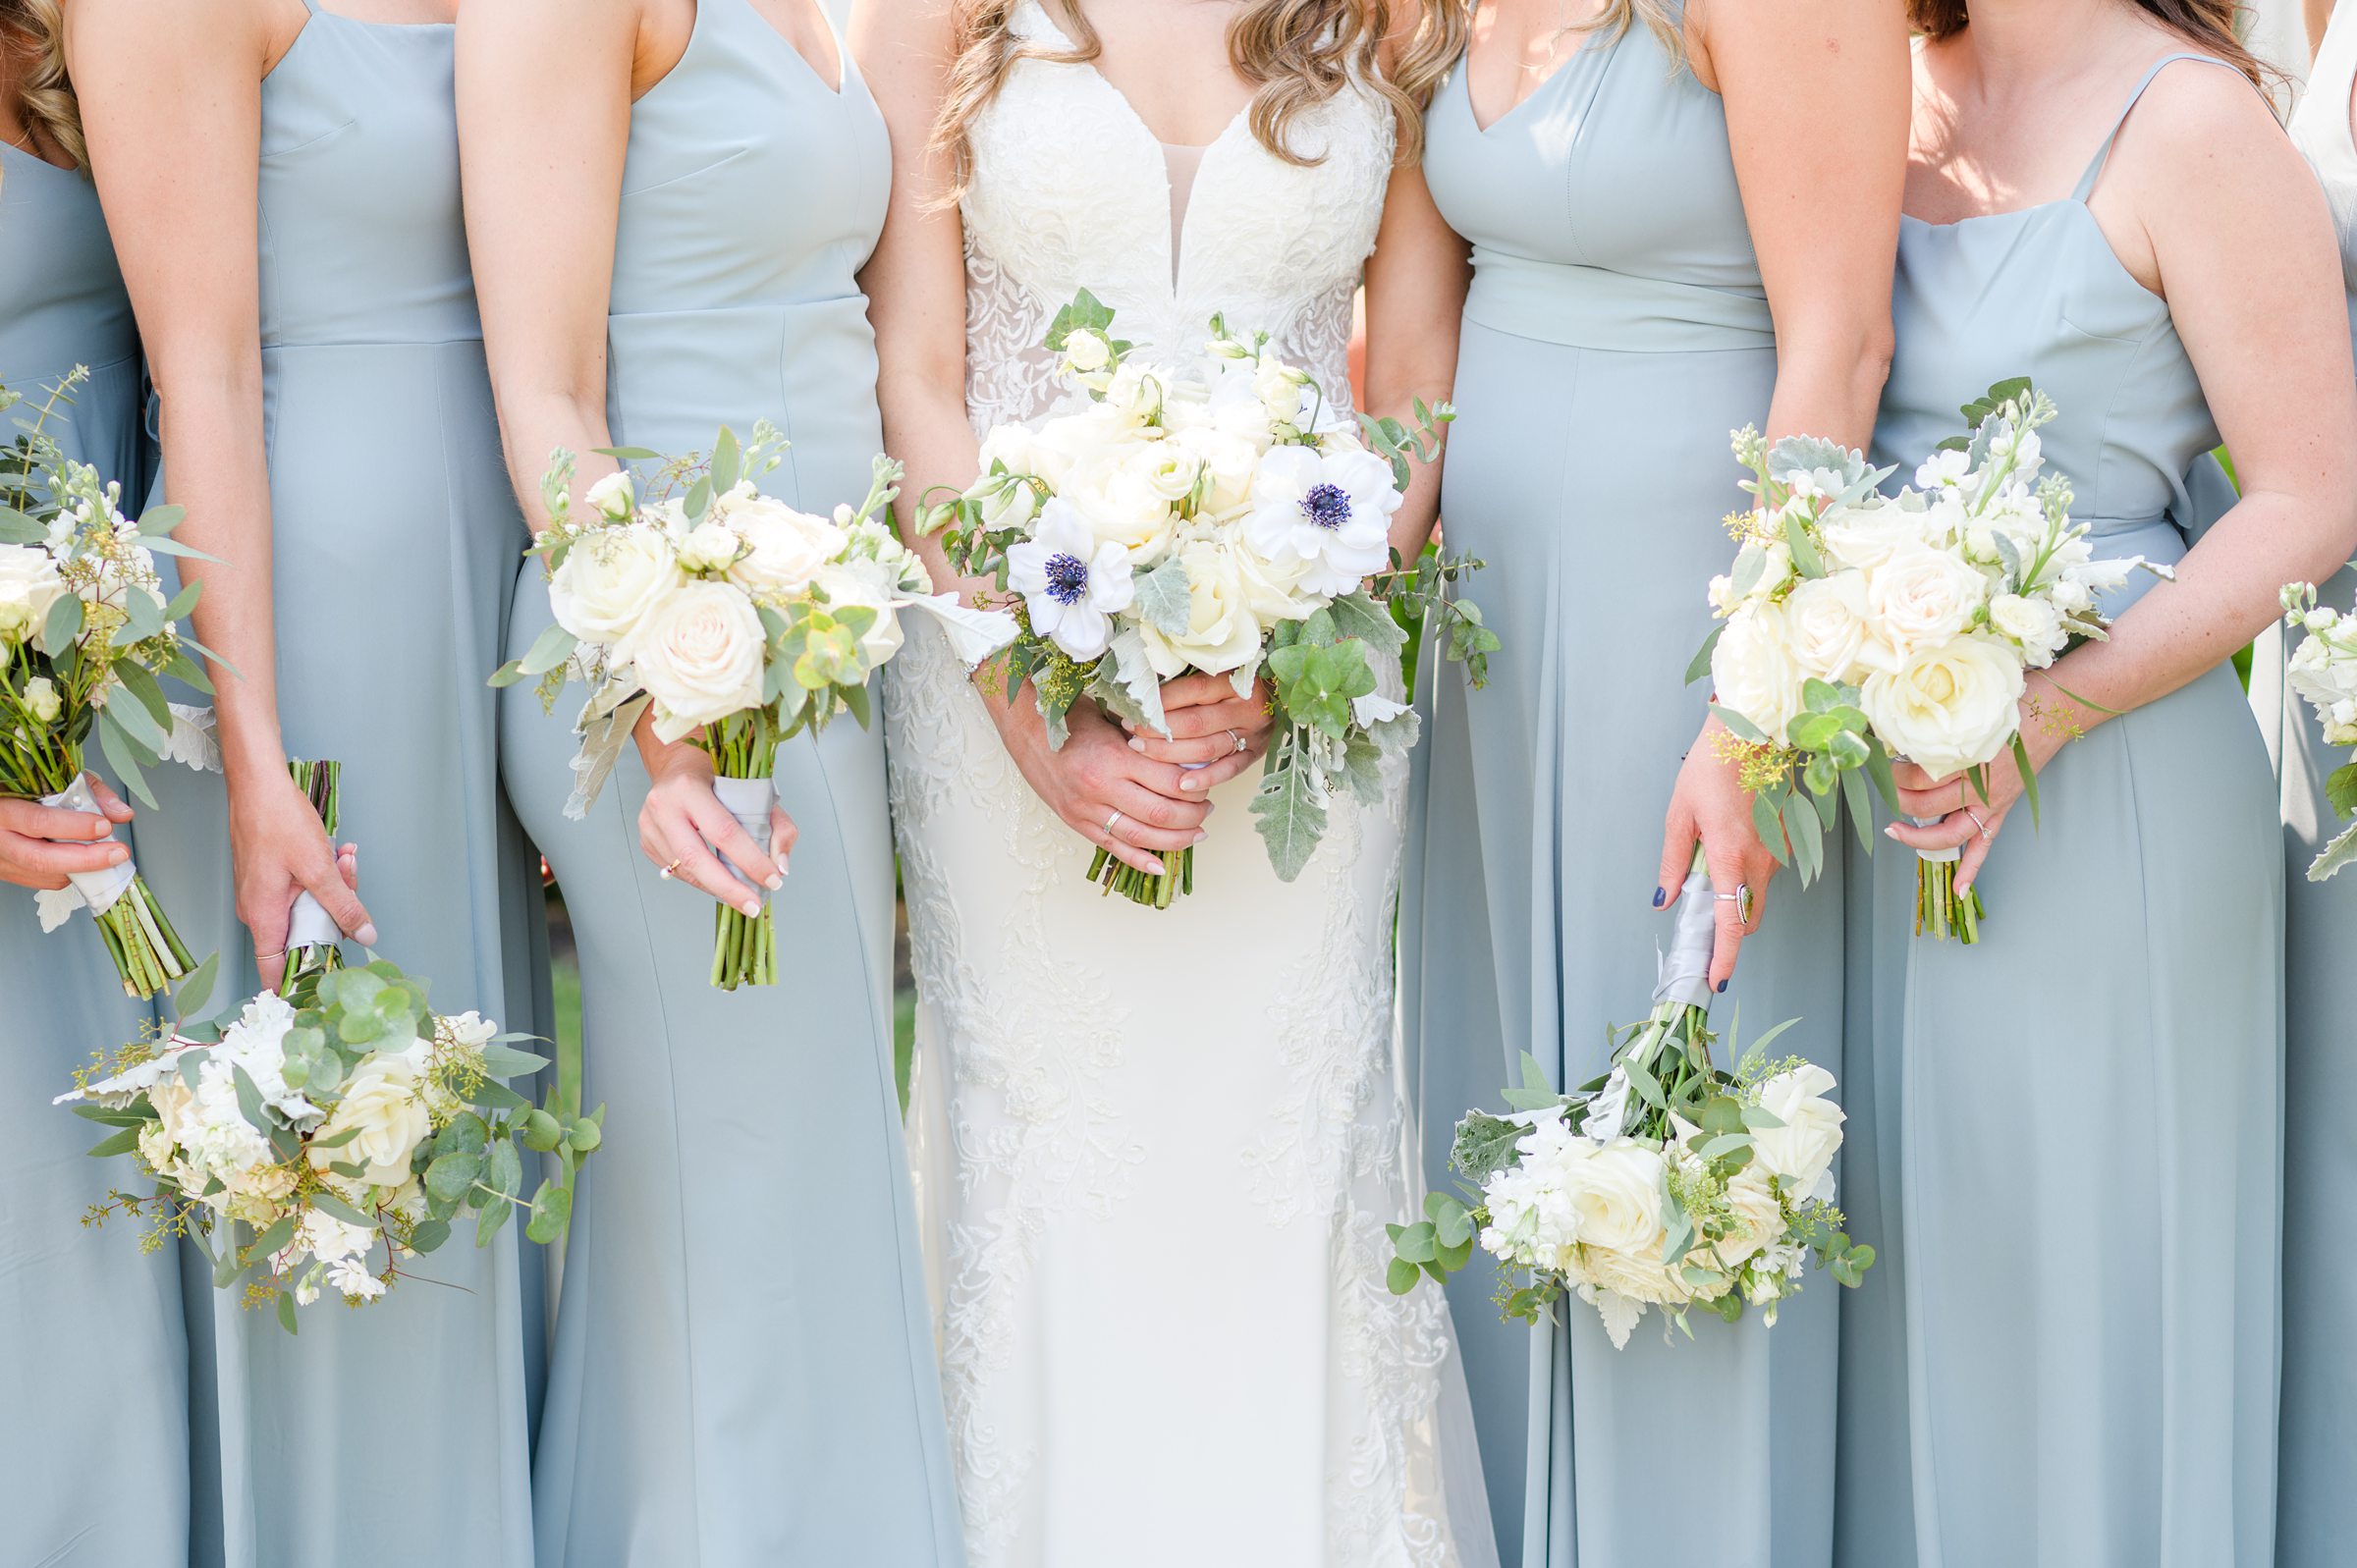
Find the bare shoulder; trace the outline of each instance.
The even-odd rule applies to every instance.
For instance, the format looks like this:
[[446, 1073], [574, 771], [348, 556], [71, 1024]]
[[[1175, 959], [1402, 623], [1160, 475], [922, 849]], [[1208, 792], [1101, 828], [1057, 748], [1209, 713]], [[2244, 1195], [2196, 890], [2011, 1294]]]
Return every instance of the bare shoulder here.
[[2299, 159], [2274, 110], [2249, 78], [2227, 63], [2206, 57], [2174, 60], [2161, 66], [2121, 129], [2113, 155], [2124, 169], [2141, 166], [2198, 178], [2205, 169], [2234, 175], [2301, 167]]
[[854, 54], [865, 72], [882, 72], [905, 80], [912, 71], [922, 71], [928, 64], [935, 73], [946, 68], [955, 29], [955, 0], [855, 0], [847, 31]]

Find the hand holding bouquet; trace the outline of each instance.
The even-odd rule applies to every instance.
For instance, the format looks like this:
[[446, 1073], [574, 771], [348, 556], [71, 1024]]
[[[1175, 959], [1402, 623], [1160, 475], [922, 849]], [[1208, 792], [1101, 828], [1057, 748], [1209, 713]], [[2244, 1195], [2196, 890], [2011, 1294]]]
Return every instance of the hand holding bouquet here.
[[[2281, 592], [2287, 629], [2307, 633], [2288, 661], [2287, 677], [2294, 691], [2310, 703], [2322, 723], [2324, 743], [2336, 746], [2357, 745], [2357, 619], [2319, 604], [2314, 584], [2289, 584]], [[2357, 824], [2351, 824], [2329, 842], [2308, 868], [2308, 880], [2325, 882], [2357, 857]], [[2357, 813], [2357, 761], [2338, 767], [2327, 780], [2328, 800], [2334, 812], [2345, 818]]]
[[[976, 659], [1014, 634], [1012, 622], [934, 597], [924, 567], [899, 542], [883, 513], [897, 493], [900, 465], [879, 457], [867, 497], [825, 517], [802, 513], [759, 492], [756, 482], [777, 466], [786, 442], [766, 420], [743, 447], [723, 427], [711, 455], [671, 459], [636, 448], [608, 451], [618, 461], [659, 464], [659, 487], [643, 498], [627, 468], [598, 481], [578, 507], [572, 500], [574, 457], [560, 450], [542, 485], [550, 520], [532, 550], [546, 562], [555, 624], [492, 679], [498, 685], [535, 676], [548, 703], [570, 678], [590, 688], [576, 730], [583, 736], [568, 816], [583, 816], [642, 714], [664, 741], [689, 740], [712, 757], [718, 797], [758, 845], [769, 841], [777, 745], [847, 711], [864, 727], [871, 719], [866, 679], [903, 645], [898, 612], [915, 606], [941, 617]], [[766, 903], [769, 892], [734, 869], [741, 899], [719, 908], [712, 984], [725, 989], [776, 982], [775, 931]]]
[[[1437, 614], [1447, 657], [1467, 663], [1477, 685], [1498, 643], [1475, 607], [1447, 588], [1480, 563], [1447, 559], [1424, 570], [1403, 569], [1389, 547], [1389, 528], [1414, 460], [1431, 460], [1451, 409], [1416, 406], [1417, 429], [1362, 416], [1356, 429], [1330, 411], [1315, 381], [1269, 350], [1265, 335], [1240, 339], [1216, 316], [1201, 351], [1147, 362], [1112, 333], [1114, 314], [1084, 291], [1055, 318], [1046, 341], [1073, 392], [1065, 408], [1037, 425], [999, 425], [982, 442], [983, 474], [958, 498], [928, 510], [925, 527], [946, 530], [949, 555], [963, 572], [993, 579], [1014, 604], [1022, 629], [994, 670], [1009, 697], [1028, 684], [1053, 745], [1062, 747], [1073, 704], [1089, 701], [1139, 730], [1170, 736], [1162, 686], [1191, 673], [1220, 678], [1247, 700], [1267, 684], [1276, 725], [1252, 809], [1279, 877], [1292, 881], [1316, 849], [1337, 788], [1378, 802], [1385, 764], [1403, 755], [1417, 734], [1399, 672], [1405, 635], [1394, 611]], [[1192, 849], [1166, 856], [1159, 877], [1121, 863], [1099, 847], [1088, 875], [1137, 902], [1165, 908], [1192, 884]]]
[[1475, 1245], [1530, 1277], [1502, 1302], [1506, 1315], [1536, 1323], [1567, 1292], [1595, 1307], [1617, 1349], [1650, 1305], [1692, 1337], [1686, 1313], [1698, 1305], [1732, 1324], [1753, 1304], [1773, 1325], [1781, 1301], [1798, 1293], [1809, 1256], [1844, 1286], [1857, 1286], [1876, 1255], [1841, 1232], [1832, 1166], [1842, 1140], [1843, 1112], [1826, 1097], [1833, 1075], [1799, 1058], [1768, 1059], [1765, 1049], [1788, 1024], [1757, 1040], [1731, 1075], [1712, 1061], [1708, 973], [1715, 932], [1710, 883], [1698, 868], [1684, 887], [1672, 950], [1663, 958], [1651, 1017], [1619, 1033], [1609, 1073], [1564, 1096], [1550, 1090], [1538, 1061], [1525, 1053], [1522, 1087], [1506, 1092], [1511, 1113], [1473, 1113], [1458, 1125], [1451, 1159], [1474, 1204], [1438, 1192], [1428, 1195], [1423, 1221], [1388, 1226], [1396, 1248], [1388, 1284], [1398, 1294], [1465, 1267]]
[[[2140, 567], [2165, 576], [2169, 569], [2138, 560], [2096, 561], [2087, 525], [2072, 522], [2068, 481], [2043, 468], [2038, 429], [2056, 415], [2052, 400], [2013, 380], [1963, 410], [1972, 433], [1948, 439], [1917, 471], [1915, 487], [1886, 498], [1879, 488], [1891, 469], [1869, 469], [1861, 455], [1813, 438], [1787, 438], [1770, 447], [1750, 428], [1734, 435], [1734, 454], [1752, 472], [1753, 509], [1727, 519], [1740, 548], [1730, 574], [1713, 579], [1710, 602], [1721, 621], [1688, 674], [1715, 679], [1714, 711], [1730, 730], [1763, 840], [1810, 881], [1823, 866], [1825, 837], [1845, 797], [1860, 840], [1872, 849], [1868, 779], [1896, 809], [1891, 760], [1902, 757], [1938, 781], [1960, 775], [1988, 802], [1988, 766], [2010, 750], [2035, 816], [2037, 775], [2020, 731], [2027, 672], [2049, 668], [2073, 642], [2107, 635], [2096, 597]], [[1976, 890], [1955, 890], [1956, 850], [1922, 851], [1915, 930], [1973, 943], [1983, 911]]]
[[[93, 737], [127, 790], [153, 807], [141, 771], [168, 758], [192, 761], [188, 719], [168, 703], [158, 677], [167, 675], [208, 691], [207, 677], [190, 651], [205, 651], [179, 628], [198, 597], [193, 583], [166, 603], [155, 567], [156, 554], [201, 555], [168, 537], [183, 515], [180, 507], [153, 507], [136, 524], [120, 511], [121, 486], [63, 457], [43, 426], [74, 384], [69, 380], [0, 455], [0, 794], [82, 812], [99, 811], [85, 775], [84, 751]], [[90, 912], [130, 997], [149, 998], [194, 970], [194, 961], [129, 858], [109, 869], [72, 874], [71, 888]], [[0, 388], [0, 409], [16, 406], [20, 398]]]
[[[90, 1154], [130, 1156], [153, 1183], [146, 1193], [118, 1191], [90, 1214], [94, 1223], [117, 1212], [147, 1220], [146, 1249], [186, 1235], [211, 1259], [216, 1288], [247, 1276], [247, 1304], [274, 1303], [282, 1326], [297, 1331], [296, 1310], [330, 1289], [355, 1306], [375, 1301], [405, 1274], [404, 1261], [441, 1246], [462, 1215], [473, 1214], [478, 1247], [521, 1212], [532, 1240], [552, 1241], [567, 1228], [577, 1162], [601, 1142], [603, 1110], [576, 1117], [552, 1102], [537, 1108], [501, 1081], [546, 1064], [475, 1013], [432, 1014], [424, 985], [384, 961], [319, 974], [310, 1006], [265, 992], [226, 1023], [187, 1024], [105, 1056], [58, 1101], [113, 1131]], [[558, 1156], [562, 1169], [524, 1200], [522, 1149]], [[201, 1007], [213, 977], [210, 959], [176, 999], [183, 1016]]]

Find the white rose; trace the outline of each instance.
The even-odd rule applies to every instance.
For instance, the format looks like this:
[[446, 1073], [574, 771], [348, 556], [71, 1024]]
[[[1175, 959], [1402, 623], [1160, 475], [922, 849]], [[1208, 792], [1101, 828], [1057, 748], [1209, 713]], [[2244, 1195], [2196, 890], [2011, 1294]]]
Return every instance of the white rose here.
[[[377, 1055], [364, 1060], [345, 1086], [341, 1098], [316, 1134], [307, 1152], [313, 1169], [324, 1171], [333, 1163], [357, 1163], [367, 1167], [359, 1179], [370, 1187], [397, 1188], [409, 1178], [412, 1153], [431, 1131], [428, 1112], [418, 1090], [414, 1065], [408, 1057]], [[338, 1136], [352, 1130], [357, 1135], [336, 1148], [320, 1147], [319, 1140]]]
[[680, 588], [685, 580], [670, 541], [658, 528], [631, 526], [592, 532], [575, 543], [549, 582], [550, 606], [559, 624], [584, 642], [610, 645], [623, 639], [647, 616]]
[[1859, 677], [1858, 666], [1878, 667], [1891, 663], [1890, 652], [1875, 640], [1868, 608], [1865, 577], [1859, 572], [1846, 570], [1822, 578], [1805, 579], [1795, 587], [1783, 605], [1793, 659], [1805, 675], [1840, 684]]
[[1073, 372], [1085, 374], [1102, 370], [1111, 362], [1112, 355], [1109, 341], [1100, 333], [1091, 329], [1080, 329], [1069, 332], [1064, 351], [1066, 364]]
[[1761, 1086], [1760, 1106], [1782, 1121], [1784, 1126], [1754, 1130], [1755, 1165], [1775, 1176], [1795, 1202], [1830, 1201], [1834, 1194], [1832, 1163], [1842, 1142], [1843, 1110], [1824, 1095], [1835, 1087], [1834, 1075], [1815, 1065], [1806, 1063], [1767, 1079]]
[[1991, 624], [1996, 630], [2020, 645], [2031, 668], [2046, 668], [2067, 641], [2060, 615], [2050, 601], [2042, 596], [2027, 597], [2006, 592], [1994, 597], [1989, 607]]
[[1792, 655], [1786, 612], [1779, 605], [1760, 603], [1738, 612], [1727, 620], [1713, 652], [1712, 673], [1720, 704], [1744, 717], [1779, 745], [1785, 744], [1787, 725], [1801, 711], [1803, 673]]
[[761, 705], [766, 638], [754, 605], [738, 589], [718, 582], [693, 582], [658, 609], [617, 652], [656, 703], [656, 733], [666, 741], [678, 740], [698, 727]]
[[1603, 1144], [1579, 1139], [1567, 1146], [1561, 1170], [1571, 1206], [1578, 1216], [1577, 1238], [1581, 1245], [1658, 1264], [1667, 1235], [1663, 1217], [1665, 1168], [1658, 1149], [1633, 1138], [1617, 1138]]
[[1978, 569], [1946, 551], [1916, 545], [1899, 549], [1867, 574], [1867, 603], [1881, 635], [1900, 657], [1928, 645], [1942, 644], [1970, 625], [1987, 593], [1988, 581]]
[[601, 478], [584, 493], [583, 502], [588, 508], [616, 523], [629, 519], [635, 504], [634, 489], [629, 470], [619, 470]]
[[1725, 1194], [1737, 1226], [1697, 1259], [1705, 1266], [1732, 1271], [1781, 1237], [1784, 1227], [1782, 1209], [1769, 1179], [1772, 1174], [1755, 1149], [1755, 1159], [1729, 1180]]
[[0, 545], [0, 643], [23, 642], [40, 630], [53, 605], [68, 592], [54, 559], [46, 550], [32, 546]]
[[1270, 419], [1279, 424], [1293, 424], [1298, 421], [1307, 378], [1305, 373], [1273, 357], [1262, 357], [1253, 375], [1253, 391]]
[[1168, 441], [1143, 444], [1124, 460], [1124, 465], [1135, 470], [1138, 480], [1148, 490], [1174, 507], [1192, 495], [1202, 471], [1201, 459]]
[[2014, 733], [2025, 682], [2019, 656], [2003, 643], [1983, 634], [1967, 634], [1941, 646], [1920, 649], [1891, 670], [1874, 673], [1863, 685], [1861, 705], [1885, 746], [1940, 779], [1995, 759]]
[[1589, 1250], [1581, 1256], [1578, 1271], [1585, 1281], [1599, 1289], [1612, 1291], [1634, 1302], [1674, 1305], [1689, 1301], [1692, 1292], [1681, 1278], [1673, 1276], [1657, 1254], [1639, 1255]]
[[1821, 522], [1818, 539], [1829, 568], [1848, 567], [1867, 570], [1880, 567], [1900, 549], [1920, 543], [1924, 529], [1924, 514], [1898, 506], [1868, 504], [1842, 511]]
[[1025, 474], [1034, 472], [1038, 460], [1037, 444], [1029, 428], [1019, 423], [1006, 423], [992, 427], [980, 445], [979, 465], [986, 475], [996, 463], [1011, 473]]
[[1176, 518], [1170, 500], [1158, 493], [1141, 469], [1122, 460], [1123, 453], [1075, 469], [1059, 489], [1060, 497], [1083, 522], [1099, 543], [1119, 545], [1141, 567], [1164, 556], [1170, 545]]
[[1176, 557], [1188, 574], [1189, 622], [1187, 631], [1174, 638], [1141, 617], [1137, 622], [1149, 663], [1166, 680], [1193, 669], [1214, 675], [1232, 673], [1252, 659], [1259, 651], [1262, 629], [1250, 608], [1250, 596], [1230, 550], [1220, 541], [1199, 539], [1182, 546]]
[[876, 619], [860, 642], [870, 669], [879, 667], [890, 661], [900, 651], [905, 636], [892, 604], [898, 580], [884, 581], [884, 568], [870, 559], [849, 564], [822, 568], [813, 584], [825, 594], [832, 608], [862, 606], [876, 611]]
[[1186, 427], [1172, 438], [1174, 444], [1196, 460], [1211, 481], [1204, 503], [1205, 510], [1216, 514], [1233, 512], [1247, 502], [1253, 473], [1262, 452], [1252, 441], [1209, 424]]
[[728, 524], [747, 549], [727, 570], [728, 579], [759, 598], [791, 598], [805, 592], [820, 567], [839, 558], [849, 542], [846, 532], [828, 519], [802, 513], [772, 498], [759, 497], [731, 508]]
[[1251, 614], [1264, 629], [1284, 621], [1304, 620], [1331, 601], [1328, 596], [1305, 592], [1300, 586], [1310, 565], [1297, 559], [1273, 560], [1252, 549], [1244, 539], [1232, 533], [1228, 538], [1228, 554], [1235, 569]]
[[47, 676], [35, 676], [27, 682], [24, 695], [25, 706], [36, 723], [47, 725], [56, 721], [62, 710], [62, 700], [53, 682]]
[[741, 548], [740, 536], [724, 523], [708, 521], [689, 531], [680, 543], [678, 553], [682, 568], [690, 572], [720, 572], [735, 561]]

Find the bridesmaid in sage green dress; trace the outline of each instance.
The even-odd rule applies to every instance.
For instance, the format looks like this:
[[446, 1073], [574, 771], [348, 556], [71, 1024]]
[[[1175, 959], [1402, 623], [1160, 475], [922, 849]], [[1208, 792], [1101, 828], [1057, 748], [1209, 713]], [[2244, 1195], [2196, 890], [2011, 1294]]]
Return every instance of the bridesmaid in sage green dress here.
[[[2332, 1222], [2339, 1194], [2357, 1183], [2357, 1137], [2337, 1108], [2357, 1097], [2357, 1054], [2348, 1051], [2346, 964], [2357, 949], [2357, 873], [2345, 872], [2322, 885], [2306, 880], [2307, 865], [2344, 824], [2326, 798], [2325, 780], [2350, 758], [2347, 748], [2327, 746], [2315, 712], [2283, 681], [2281, 659], [2293, 644], [2290, 633], [2263, 639], [2251, 683], [2251, 696], [2280, 772], [2287, 897], [2284, 1229], [2291, 1236], [2321, 1235]], [[2284, 1253], [2283, 1356], [2287, 1370], [2282, 1396], [2276, 1562], [2283, 1568], [2322, 1568], [2343, 1561], [2357, 1533], [2357, 1488], [2349, 1485], [2348, 1456], [2357, 1452], [2357, 1348], [2352, 1348], [2347, 1303], [2357, 1297], [2357, 1261], [2336, 1247], [2293, 1246]], [[2290, 129], [2325, 189], [2334, 218], [2353, 335], [2357, 335], [2357, 136], [2352, 136], [2352, 92], [2357, 86], [2357, 2], [2336, 8]], [[2321, 587], [2323, 600], [2346, 615], [2357, 598], [2357, 569], [2343, 568]]]
[[[581, 954], [585, 1103], [612, 1105], [608, 1141], [582, 1172], [561, 1288], [534, 1499], [541, 1567], [768, 1563], [936, 1565], [963, 1560], [892, 1070], [893, 880], [881, 734], [847, 720], [779, 748], [772, 842], [757, 846], [716, 807], [707, 757], [685, 743], [627, 755], [584, 821], [566, 820], [577, 689], [547, 715], [527, 682], [503, 696], [508, 785], [562, 887]], [[793, 442], [767, 492], [819, 514], [863, 496], [881, 440], [873, 340], [856, 275], [881, 233], [889, 179], [888, 136], [859, 71], [812, 0], [514, 0], [469, 10], [461, 27], [461, 97], [469, 213], [512, 472], [532, 506], [552, 448], [572, 449], [584, 486], [612, 468], [597, 447], [709, 452], [718, 427], [772, 419]], [[719, 853], [766, 884], [787, 870], [775, 886], [780, 983], [722, 993], [708, 980]], [[523, 563], [509, 643], [520, 654], [551, 621], [540, 563]]]
[[[63, 887], [66, 871], [99, 870], [109, 850], [79, 841], [109, 830], [129, 848], [128, 810], [105, 818], [0, 801], [0, 1411], [50, 1413], [50, 1419], [0, 1422], [0, 1468], [11, 1503], [0, 1514], [0, 1561], [90, 1568], [180, 1561], [188, 1546], [186, 1355], [175, 1255], [141, 1256], [127, 1221], [93, 1232], [81, 1219], [122, 1177], [114, 1163], [84, 1158], [102, 1129], [50, 1104], [93, 1050], [135, 1041], [153, 1014], [128, 999], [86, 915], [46, 936], [38, 928], [31, 887]], [[20, 7], [0, 0], [0, 383], [27, 398], [0, 423], [1, 447], [79, 364], [90, 377], [42, 423], [66, 455], [125, 483], [135, 511], [144, 479], [139, 349], [95, 189], [80, 167], [74, 121], [36, 116], [18, 91], [26, 59], [43, 59], [42, 45], [21, 55]], [[95, 1485], [90, 1462], [102, 1445], [110, 1463], [143, 1479], [134, 1490]], [[81, 1410], [106, 1422], [105, 1433], [52, 1423]]]
[[[2174, 1568], [2275, 1561], [2283, 947], [2282, 854], [2266, 753], [2227, 657], [2272, 621], [2277, 584], [2328, 570], [2357, 545], [2357, 398], [2325, 205], [2249, 81], [2224, 22], [2186, 33], [2112, 0], [1921, 0], [1914, 149], [1894, 297], [1897, 349], [1874, 456], [1906, 471], [1959, 425], [1958, 408], [1999, 379], [2027, 374], [2061, 410], [2042, 436], [2049, 469], [2067, 476], [2100, 557], [2174, 564], [2173, 584], [2138, 572], [2106, 600], [2113, 636], [2076, 648], [2033, 683], [2022, 717], [2044, 809], [2033, 827], [2013, 768], [1993, 768], [1988, 802], [1901, 765], [1902, 807], [1935, 826], [1891, 830], [1902, 845], [1963, 848], [1958, 882], [1980, 881], [1990, 909], [1978, 946], [1916, 940], [1874, 989], [1897, 991], [1873, 1061], [1891, 1118], [1847, 1155], [1846, 1185], [1894, 1193], [1906, 1266], [1876, 1344], [1844, 1347], [1844, 1447], [1875, 1453], [1896, 1484], [1841, 1491], [1843, 1549], [1855, 1563]], [[2224, 433], [2245, 496], [2188, 548], [2196, 508], [2183, 477]], [[1912, 892], [1903, 875], [1879, 882], [1877, 930], [1906, 929]]]
[[[196, 629], [236, 672], [215, 668], [226, 777], [158, 778], [164, 810], [141, 819], [141, 862], [197, 951], [221, 947], [230, 985], [271, 974], [298, 886], [310, 890], [355, 937], [430, 981], [435, 1005], [534, 1027], [535, 866], [498, 792], [496, 704], [482, 682], [497, 662], [522, 526], [505, 482], [461, 218], [448, 0], [348, 0], [350, 16], [306, 0], [159, 8], [129, 0], [75, 0], [75, 60], [103, 195], [159, 392], [166, 492], [189, 509], [182, 538], [211, 552]], [[529, 1442], [541, 1296], [513, 1225], [482, 1251], [459, 1241], [417, 1264], [418, 1277], [364, 1311], [309, 1310], [296, 1338], [191, 1270], [186, 1293], [199, 1390], [194, 1414], [198, 1564], [523, 1567], [530, 1562]], [[342, 879], [317, 816], [285, 774], [287, 756], [342, 762], [342, 825], [379, 869], [364, 911]]]
[[[1503, 0], [1476, 13], [1472, 48], [1429, 111], [1426, 174], [1442, 215], [1474, 244], [1442, 508], [1449, 544], [1489, 563], [1470, 587], [1504, 641], [1487, 690], [1469, 694], [1449, 666], [1428, 695], [1434, 722], [1403, 938], [1432, 1181], [1443, 1183], [1451, 1116], [1466, 1106], [1493, 1105], [1526, 1048], [1564, 1085], [1603, 1071], [1609, 1024], [1637, 1020], [1649, 1006], [1665, 906], [1701, 838], [1716, 882], [1766, 895], [1720, 1023], [1740, 1012], [1748, 1032], [1800, 1015], [1793, 1049], [1841, 1073], [1840, 851], [1814, 887], [1777, 882], [1740, 791], [1704, 731], [1704, 693], [1681, 676], [1711, 625], [1704, 588], [1732, 556], [1720, 519], [1742, 502], [1727, 433], [1743, 425], [1865, 442], [1888, 351], [1888, 293], [1903, 146], [1906, 37], [1900, 18], [1842, 3], [1606, 6], [1591, 28], [1565, 30], [1554, 8]], [[1697, 1321], [1694, 1339], [1666, 1344], [1655, 1321], [1616, 1352], [1591, 1310], [1572, 1302], [1550, 1330], [1498, 1325], [1487, 1270], [1470, 1271], [1453, 1290], [1503, 1556], [1552, 1568], [1655, 1561], [1666, 1539], [1708, 1541], [1713, 1562], [1801, 1568], [1830, 1560], [1836, 1291], [1816, 1283], [1774, 1327]], [[1695, 1487], [1680, 1462], [1707, 1408], [1712, 1482]], [[1728, 981], [1742, 934], [1727, 901], [1712, 980]]]

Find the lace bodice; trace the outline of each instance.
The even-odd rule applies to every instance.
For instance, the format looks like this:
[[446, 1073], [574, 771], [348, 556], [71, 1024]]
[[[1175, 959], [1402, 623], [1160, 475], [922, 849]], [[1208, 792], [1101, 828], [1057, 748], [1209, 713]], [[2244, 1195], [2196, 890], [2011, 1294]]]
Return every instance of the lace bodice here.
[[[1239, 331], [1267, 330], [1279, 351], [1310, 371], [1338, 409], [1349, 406], [1345, 360], [1352, 296], [1376, 234], [1393, 160], [1395, 129], [1389, 108], [1371, 91], [1349, 89], [1296, 117], [1290, 145], [1313, 163], [1289, 164], [1263, 147], [1240, 113], [1204, 152], [1185, 210], [1183, 237], [1176, 236], [1163, 147], [1121, 93], [1090, 65], [1021, 58], [971, 128], [972, 176], [962, 203], [968, 286], [968, 409], [976, 430], [1044, 413], [1060, 393], [1039, 343], [1056, 311], [1083, 287], [1118, 312], [1117, 331], [1141, 347], [1184, 350], [1198, 344], [1214, 311]], [[1019, 36], [1057, 52], [1071, 46], [1035, 0], [1023, 0], [1013, 24]]]

